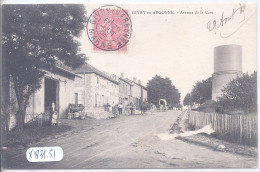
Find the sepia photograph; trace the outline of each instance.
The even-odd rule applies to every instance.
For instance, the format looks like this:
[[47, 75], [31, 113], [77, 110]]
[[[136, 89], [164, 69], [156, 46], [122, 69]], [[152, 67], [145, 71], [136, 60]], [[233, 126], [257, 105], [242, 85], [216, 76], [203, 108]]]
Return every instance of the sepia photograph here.
[[3, 1], [1, 7], [2, 24], [1, 99], [1, 171], [24, 170], [51, 170], [130, 169], [153, 169], [157, 170], [174, 169], [244, 169], [259, 170], [258, 148], [257, 57], [258, 46], [257, 17], [257, 3], [253, 1], [245, 2], [178, 3], [171, 1], [160, 3], [156, 1], [126, 2], [108, 2], [96, 3], [92, 1], [64, 3], [54, 2], [50, 3], [33, 1], [25, 4], [9, 1]]

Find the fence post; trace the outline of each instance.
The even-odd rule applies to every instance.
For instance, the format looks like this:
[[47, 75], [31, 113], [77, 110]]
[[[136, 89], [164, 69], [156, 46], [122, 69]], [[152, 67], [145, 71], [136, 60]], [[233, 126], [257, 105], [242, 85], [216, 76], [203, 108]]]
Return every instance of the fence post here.
[[252, 143], [251, 140], [251, 124], [252, 126], [251, 122], [251, 118], [248, 118], [249, 124], [249, 135], [250, 145]]
[[40, 121], [40, 126], [42, 127], [43, 115], [44, 114], [41, 114]]
[[243, 135], [242, 131], [243, 133], [242, 124], [242, 117], [243, 116], [239, 115], [240, 129], [240, 143], [242, 143], [242, 133]]

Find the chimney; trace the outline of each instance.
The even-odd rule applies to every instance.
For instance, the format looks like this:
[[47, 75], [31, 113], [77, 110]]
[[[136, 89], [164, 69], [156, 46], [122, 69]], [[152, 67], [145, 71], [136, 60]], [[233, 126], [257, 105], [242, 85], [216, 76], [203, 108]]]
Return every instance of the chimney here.
[[141, 80], [138, 80], [138, 82], [141, 86]]
[[137, 78], [135, 77], [133, 77], [133, 81], [136, 82]]
[[121, 73], [121, 78], [124, 78], [124, 73]]

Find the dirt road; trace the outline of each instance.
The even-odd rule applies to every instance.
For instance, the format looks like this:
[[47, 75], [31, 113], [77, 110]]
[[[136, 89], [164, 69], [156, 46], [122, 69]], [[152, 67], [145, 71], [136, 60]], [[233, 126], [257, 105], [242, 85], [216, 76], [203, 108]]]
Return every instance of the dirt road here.
[[10, 150], [7, 154], [9, 161], [6, 163], [9, 168], [21, 169], [22, 168], [36, 169], [40, 168], [61, 169], [110, 168], [257, 168], [257, 159], [252, 157], [217, 151], [201, 146], [190, 144], [177, 139], [172, 139], [165, 141], [159, 139], [156, 134], [168, 132], [171, 126], [176, 120], [181, 111], [169, 111], [165, 112], [159, 112], [152, 114], [143, 115], [123, 116], [114, 119], [100, 120], [92, 120], [92, 122], [81, 120], [74, 121], [64, 120], [63, 123], [73, 123], [79, 128], [63, 135], [42, 140], [29, 147], [53, 146], [61, 146], [64, 152], [64, 157], [61, 162], [29, 163], [26, 159], [25, 153], [27, 148], [16, 150]]

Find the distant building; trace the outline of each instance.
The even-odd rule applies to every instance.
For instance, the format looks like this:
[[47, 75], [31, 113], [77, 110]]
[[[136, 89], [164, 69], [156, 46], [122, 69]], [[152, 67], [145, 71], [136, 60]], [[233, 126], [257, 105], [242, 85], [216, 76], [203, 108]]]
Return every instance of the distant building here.
[[147, 88], [142, 85], [141, 84], [141, 80], [138, 80], [138, 83], [135, 83], [140, 87], [141, 91], [140, 102], [146, 102], [147, 100]]
[[92, 111], [96, 107], [101, 107], [105, 105], [109, 105], [118, 104], [119, 98], [118, 100], [119, 94], [119, 79], [114, 75], [110, 76], [108, 75], [96, 68], [87, 63], [86, 62], [83, 66], [73, 71], [75, 72], [75, 73], [81, 77], [82, 78], [77, 78], [75, 81], [75, 97], [77, 97], [77, 101], [79, 104], [83, 104], [85, 107], [85, 112]]
[[131, 101], [132, 103], [132, 88], [133, 84], [125, 79], [124, 75], [122, 72], [121, 75], [119, 79], [119, 102], [120, 102], [126, 105], [130, 103]]
[[242, 47], [239, 45], [224, 45], [216, 47], [215, 46], [214, 53], [214, 72], [212, 76], [212, 100], [217, 100], [217, 97], [220, 97], [222, 93], [222, 89], [233, 79], [234, 79], [242, 73]]
[[147, 102], [149, 100], [147, 99], [148, 95], [147, 88], [143, 86], [142, 87], [141, 86], [142, 90], [141, 94], [142, 93], [141, 99], [143, 102]]
[[141, 84], [141, 80], [137, 81], [137, 80], [134, 76], [133, 80], [127, 79], [126, 80], [132, 84], [132, 102], [137, 106], [135, 107], [140, 108], [141, 103], [145, 101], [147, 101], [147, 91], [146, 87], [142, 86]]

